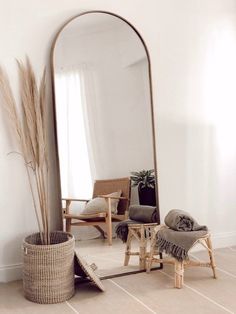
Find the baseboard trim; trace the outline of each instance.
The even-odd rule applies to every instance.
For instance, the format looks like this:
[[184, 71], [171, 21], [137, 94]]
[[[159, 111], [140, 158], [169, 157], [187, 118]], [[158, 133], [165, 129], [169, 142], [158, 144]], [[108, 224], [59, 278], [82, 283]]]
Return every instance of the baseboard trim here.
[[212, 232], [212, 237], [213, 247], [216, 248], [220, 248], [227, 247], [236, 246], [236, 231], [231, 231], [231, 232], [213, 233]]
[[[8, 282], [22, 279], [22, 263], [18, 263], [20, 264], [12, 264], [8, 265], [0, 266], [0, 282]], [[233, 232], [212, 233], [211, 234], [212, 238], [213, 246], [214, 249], [220, 248], [234, 246], [236, 245], [236, 231], [231, 231]], [[196, 251], [202, 250], [202, 246], [198, 246], [193, 250]]]
[[[236, 246], [236, 231], [231, 231], [233, 232], [212, 233], [211, 231], [211, 237], [213, 248], [214, 249], [222, 248], [227, 247]], [[202, 245], [198, 244], [192, 250], [192, 252], [196, 252], [202, 250], [204, 250], [203, 249]]]
[[6, 283], [7, 282], [18, 280], [22, 279], [22, 263], [18, 263], [20, 264], [12, 264], [8, 265], [0, 266], [0, 282]]

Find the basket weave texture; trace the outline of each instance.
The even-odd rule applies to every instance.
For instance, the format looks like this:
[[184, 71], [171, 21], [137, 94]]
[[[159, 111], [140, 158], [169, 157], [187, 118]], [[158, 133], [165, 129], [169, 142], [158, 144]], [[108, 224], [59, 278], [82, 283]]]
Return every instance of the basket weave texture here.
[[63, 302], [71, 298], [74, 294], [74, 245], [75, 241], [73, 236], [71, 234], [64, 232], [57, 231], [50, 234], [50, 245], [41, 245], [40, 234], [38, 233], [33, 234], [25, 238], [23, 242], [23, 286], [25, 297], [31, 301], [38, 303], [49, 304]]

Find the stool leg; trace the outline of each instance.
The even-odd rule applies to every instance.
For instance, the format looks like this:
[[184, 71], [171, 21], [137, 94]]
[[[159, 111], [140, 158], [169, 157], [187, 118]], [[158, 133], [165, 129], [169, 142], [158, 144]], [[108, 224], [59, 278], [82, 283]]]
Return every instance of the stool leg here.
[[178, 289], [182, 288], [183, 284], [184, 268], [183, 262], [176, 260], [175, 261], [175, 288], [180, 288]]
[[213, 277], [216, 278], [217, 278], [216, 275], [216, 268], [215, 261], [213, 253], [212, 244], [210, 236], [205, 240], [208, 248], [208, 252], [210, 260], [211, 267], [213, 272]]
[[150, 254], [147, 260], [146, 265], [146, 272], [149, 273], [150, 273], [152, 264], [152, 260], [153, 256], [150, 252]]
[[142, 270], [146, 269], [146, 246], [145, 231], [143, 226], [141, 226], [140, 237], [140, 251], [139, 262], [139, 266], [140, 270]]
[[154, 230], [151, 238], [150, 248], [150, 252], [146, 261], [146, 271], [148, 274], [151, 270], [153, 260], [154, 252], [155, 254], [156, 238], [156, 233]]
[[129, 230], [127, 239], [126, 248], [125, 255], [124, 266], [128, 266], [130, 258], [131, 245], [132, 235], [130, 231]]

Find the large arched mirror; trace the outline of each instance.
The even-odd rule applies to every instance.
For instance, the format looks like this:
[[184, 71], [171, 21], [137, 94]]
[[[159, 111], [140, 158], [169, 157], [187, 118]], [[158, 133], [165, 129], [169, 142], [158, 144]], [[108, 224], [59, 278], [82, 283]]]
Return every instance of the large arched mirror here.
[[[55, 40], [52, 50], [52, 68], [55, 104], [55, 116], [57, 135], [57, 147], [60, 172], [61, 193], [64, 208], [70, 206], [70, 211], [75, 215], [86, 215], [86, 202], [78, 201], [66, 202], [66, 200], [83, 200], [91, 199], [94, 195], [94, 182], [130, 178], [131, 173], [150, 170], [156, 181], [154, 186], [155, 202], [157, 209], [157, 219], [159, 223], [159, 214], [156, 165], [155, 144], [152, 97], [150, 61], [147, 49], [139, 33], [124, 19], [114, 14], [98, 11], [94, 11], [81, 14], [72, 19], [64, 25]], [[73, 226], [71, 230], [77, 240], [76, 246], [80, 253], [89, 263], [95, 262], [98, 267], [98, 275], [103, 276], [138, 270], [139, 264], [137, 257], [133, 258], [128, 266], [123, 267], [125, 244], [115, 236], [113, 223], [112, 245], [107, 245], [107, 239], [101, 236], [101, 227], [92, 225], [93, 219], [91, 223]], [[118, 202], [118, 213], [122, 206], [142, 203], [137, 186], [129, 188], [129, 198], [121, 193], [116, 200], [116, 207]], [[100, 194], [107, 195], [105, 191], [100, 190]], [[115, 191], [106, 191], [116, 193], [117, 187], [113, 187]]]

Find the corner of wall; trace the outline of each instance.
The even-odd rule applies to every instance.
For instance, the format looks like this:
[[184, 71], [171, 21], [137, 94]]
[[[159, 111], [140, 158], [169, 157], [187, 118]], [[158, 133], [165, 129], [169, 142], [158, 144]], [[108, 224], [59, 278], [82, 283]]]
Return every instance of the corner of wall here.
[[10, 265], [0, 266], [0, 282], [4, 283], [8, 282], [22, 279], [22, 264], [14, 264]]

